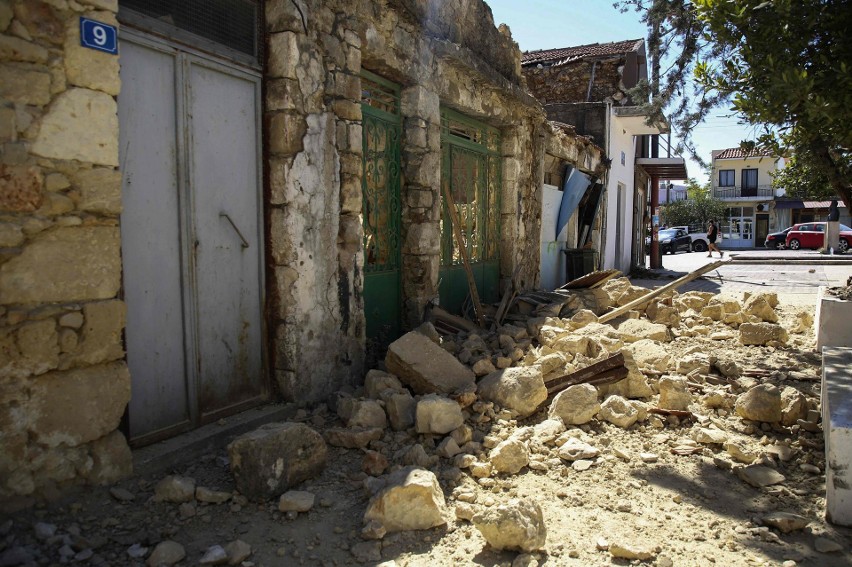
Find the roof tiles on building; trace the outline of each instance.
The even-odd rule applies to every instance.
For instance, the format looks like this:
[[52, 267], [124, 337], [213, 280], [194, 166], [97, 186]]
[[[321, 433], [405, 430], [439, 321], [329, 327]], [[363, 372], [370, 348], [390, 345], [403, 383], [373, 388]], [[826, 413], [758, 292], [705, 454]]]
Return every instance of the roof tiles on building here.
[[545, 63], [560, 65], [588, 57], [595, 57], [619, 55], [635, 51], [642, 45], [643, 39], [632, 39], [601, 44], [597, 43], [571, 47], [532, 51], [522, 53], [521, 60], [523, 66]]
[[716, 159], [740, 159], [750, 157], [757, 157], [772, 156], [773, 154], [767, 150], [757, 149], [749, 151], [745, 151], [738, 147], [734, 148], [729, 148], [724, 150], [716, 156]]

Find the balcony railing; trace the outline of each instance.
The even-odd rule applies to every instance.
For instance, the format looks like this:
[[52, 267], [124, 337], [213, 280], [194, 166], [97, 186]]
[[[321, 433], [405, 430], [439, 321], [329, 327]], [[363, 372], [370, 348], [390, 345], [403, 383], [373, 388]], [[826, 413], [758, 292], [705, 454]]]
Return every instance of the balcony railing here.
[[774, 188], [770, 185], [759, 185], [757, 186], [751, 186], [743, 187], [739, 186], [713, 187], [713, 196], [719, 199], [732, 199], [753, 198], [757, 199], [764, 198], [772, 198], [774, 195]]

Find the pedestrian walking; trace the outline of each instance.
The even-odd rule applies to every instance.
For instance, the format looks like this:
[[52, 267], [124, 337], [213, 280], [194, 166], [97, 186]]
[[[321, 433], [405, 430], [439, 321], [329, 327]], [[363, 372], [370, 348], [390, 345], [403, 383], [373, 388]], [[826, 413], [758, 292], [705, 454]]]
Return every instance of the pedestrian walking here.
[[720, 250], [716, 244], [716, 240], [718, 236], [718, 227], [715, 221], [712, 218], [708, 223], [707, 231], [708, 247], [708, 253], [707, 257], [712, 257], [712, 253], [714, 250], [719, 253], [719, 257], [722, 258], [724, 254], [724, 252]]

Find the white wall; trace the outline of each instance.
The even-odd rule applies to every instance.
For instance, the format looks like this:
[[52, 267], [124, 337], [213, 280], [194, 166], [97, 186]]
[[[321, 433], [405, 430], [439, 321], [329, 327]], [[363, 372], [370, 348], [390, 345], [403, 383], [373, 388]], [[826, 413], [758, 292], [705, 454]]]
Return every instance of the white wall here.
[[[633, 225], [635, 146], [632, 134], [620, 122], [615, 116], [611, 116], [609, 151], [612, 162], [607, 185], [606, 240], [603, 263], [603, 269], [618, 269], [627, 273], [630, 269]], [[616, 258], [616, 227], [618, 216], [618, 183], [624, 186], [621, 202], [622, 214], [622, 226], [620, 233], [623, 241], [621, 254]], [[625, 158], [622, 164], [622, 151]]]

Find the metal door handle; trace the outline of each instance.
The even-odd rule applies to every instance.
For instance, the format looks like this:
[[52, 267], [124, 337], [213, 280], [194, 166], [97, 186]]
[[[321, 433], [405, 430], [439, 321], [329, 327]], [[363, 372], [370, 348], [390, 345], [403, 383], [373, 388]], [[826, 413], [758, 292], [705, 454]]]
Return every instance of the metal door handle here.
[[231, 218], [228, 214], [224, 212], [220, 212], [220, 218], [225, 218], [229, 223], [240, 238], [242, 248], [247, 248], [250, 246], [248, 242], [237, 227]]

